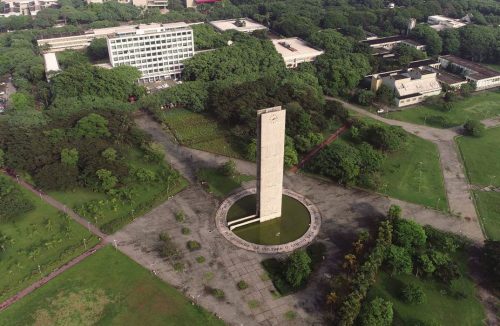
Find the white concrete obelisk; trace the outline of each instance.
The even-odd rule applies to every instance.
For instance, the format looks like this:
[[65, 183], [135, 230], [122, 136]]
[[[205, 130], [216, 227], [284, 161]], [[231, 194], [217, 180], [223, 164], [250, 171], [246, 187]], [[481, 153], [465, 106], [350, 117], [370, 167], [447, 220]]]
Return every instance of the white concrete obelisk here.
[[281, 106], [278, 106], [257, 111], [257, 213], [261, 223], [281, 216], [282, 208], [283, 175], [285, 132], [286, 110], [282, 110]]

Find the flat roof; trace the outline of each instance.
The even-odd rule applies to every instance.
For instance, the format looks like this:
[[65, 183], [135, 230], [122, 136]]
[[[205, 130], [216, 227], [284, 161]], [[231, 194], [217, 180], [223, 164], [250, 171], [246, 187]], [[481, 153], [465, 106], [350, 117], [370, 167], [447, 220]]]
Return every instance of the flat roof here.
[[439, 58], [443, 58], [451, 62], [464, 67], [471, 70], [475, 72], [467, 76], [477, 79], [483, 79], [495, 77], [500, 76], [500, 72], [494, 70], [488, 67], [453, 55], [444, 55]]
[[53, 71], [59, 71], [60, 69], [57, 59], [56, 54], [52, 52], [48, 53], [43, 54], [44, 59], [45, 63], [45, 68], [46, 72]]
[[296, 58], [305, 57], [318, 56], [324, 53], [324, 51], [319, 50], [311, 46], [306, 42], [299, 38], [295, 37], [293, 38], [277, 39], [273, 39], [272, 41], [278, 53], [282, 55], [285, 61]]
[[360, 41], [367, 44], [372, 45], [387, 43], [401, 41], [406, 40], [406, 38], [400, 35], [395, 35], [397, 36], [393, 36], [378, 38]]
[[[214, 26], [218, 31], [236, 30], [242, 32], [252, 32], [256, 30], [267, 30], [267, 27], [248, 18], [240, 18], [238, 19], [233, 19], [212, 21], [208, 23]], [[246, 26], [238, 26], [235, 24], [237, 20], [244, 22]]]
[[438, 72], [437, 78], [438, 80], [447, 84], [452, 85], [458, 83], [466, 82], [465, 78], [461, 76], [453, 74], [442, 69], [440, 69], [436, 72]]
[[439, 62], [438, 60], [434, 59], [425, 59], [421, 60], [413, 61], [408, 64], [408, 68], [416, 68], [429, 65], [438, 64]]

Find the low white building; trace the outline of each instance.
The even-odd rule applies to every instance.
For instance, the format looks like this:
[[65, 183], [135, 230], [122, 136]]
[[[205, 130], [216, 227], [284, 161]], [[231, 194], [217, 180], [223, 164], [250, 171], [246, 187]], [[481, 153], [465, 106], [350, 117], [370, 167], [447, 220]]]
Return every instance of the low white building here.
[[374, 79], [372, 81], [372, 88], [374, 84], [376, 90], [382, 83], [394, 91], [395, 103], [397, 107], [404, 107], [422, 102], [429, 97], [438, 95], [441, 93], [442, 89], [437, 79], [437, 75], [435, 71], [429, 70], [422, 68], [415, 68], [407, 71], [388, 74], [378, 76], [374, 75]]
[[250, 33], [259, 30], [267, 30], [267, 27], [254, 21], [254, 20], [247, 18], [241, 18], [237, 19], [221, 20], [216, 21], [212, 21], [209, 23], [219, 31], [222, 32], [229, 30], [234, 30], [245, 33]]
[[316, 58], [324, 53], [324, 51], [316, 49], [303, 40], [295, 37], [296, 38], [276, 39], [272, 40], [277, 52], [282, 56], [285, 62], [287, 68], [295, 68], [301, 63], [314, 61]]
[[426, 46], [415, 41], [400, 35], [395, 35], [397, 36], [393, 36], [378, 38], [372, 38], [360, 41], [363, 43], [368, 45], [374, 49], [380, 49], [392, 51], [396, 46], [400, 44], [404, 44], [415, 48], [419, 50], [424, 51]]
[[490, 68], [480, 64], [464, 59], [451, 55], [445, 55], [438, 58], [443, 68], [451, 70], [464, 77], [466, 81], [474, 83], [476, 87], [476, 90], [483, 90], [498, 87], [500, 86], [500, 72], [494, 70]]
[[193, 31], [191, 27], [185, 23], [173, 23], [171, 24], [151, 24], [147, 25], [131, 26], [127, 29], [121, 29], [113, 34], [107, 36], [108, 49], [111, 66], [115, 67], [123, 65], [127, 65], [137, 67], [142, 74], [141, 81], [148, 82], [169, 79], [175, 79], [179, 78], [183, 68], [183, 61], [194, 56], [194, 44]]
[[428, 16], [428, 18], [427, 22], [430, 26], [432, 28], [438, 31], [444, 30], [445, 29], [458, 28], [462, 27], [466, 25], [466, 23], [461, 20], [457, 19], [455, 19], [440, 15], [431, 15], [433, 16]]
[[55, 53], [51, 52], [52, 53], [47, 53], [43, 54], [45, 67], [45, 72], [47, 80], [51, 80], [49, 79], [60, 71], [60, 69], [57, 58]]

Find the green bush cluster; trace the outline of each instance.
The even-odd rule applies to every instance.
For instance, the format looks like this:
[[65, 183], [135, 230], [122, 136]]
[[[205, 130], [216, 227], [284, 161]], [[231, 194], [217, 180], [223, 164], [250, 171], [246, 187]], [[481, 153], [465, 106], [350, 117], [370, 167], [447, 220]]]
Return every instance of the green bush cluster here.
[[201, 248], [201, 244], [198, 242], [193, 240], [189, 240], [186, 244], [186, 246], [190, 251], [194, 251], [202, 249]]
[[0, 175], [0, 223], [5, 222], [9, 222], [14, 220], [24, 214], [33, 210], [35, 207], [34, 203], [28, 198], [14, 182], [4, 175]]

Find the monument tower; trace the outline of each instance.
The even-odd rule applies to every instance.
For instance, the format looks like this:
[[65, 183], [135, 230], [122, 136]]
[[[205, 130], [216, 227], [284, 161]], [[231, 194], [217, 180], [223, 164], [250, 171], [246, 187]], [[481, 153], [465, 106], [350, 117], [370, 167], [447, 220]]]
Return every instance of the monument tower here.
[[261, 223], [281, 216], [282, 208], [283, 176], [285, 136], [285, 131], [286, 111], [280, 106], [278, 106], [257, 111], [257, 210], [256, 212]]

